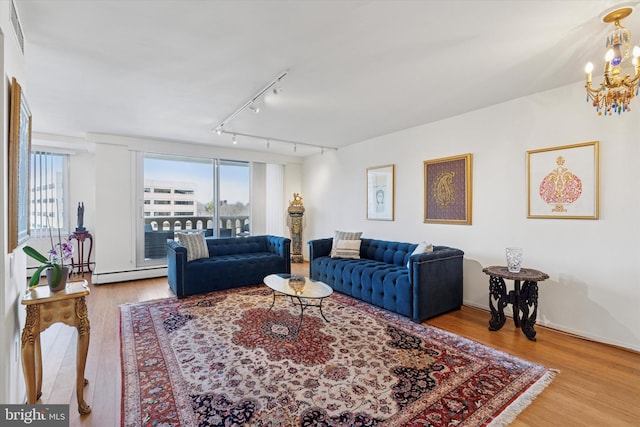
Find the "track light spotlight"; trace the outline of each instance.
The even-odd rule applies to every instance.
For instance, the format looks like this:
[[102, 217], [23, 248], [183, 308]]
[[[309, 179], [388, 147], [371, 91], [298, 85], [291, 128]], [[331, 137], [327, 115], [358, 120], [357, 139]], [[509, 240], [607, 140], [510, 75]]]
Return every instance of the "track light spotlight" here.
[[215, 131], [217, 135], [221, 135], [223, 131], [223, 126], [218, 126], [215, 130]]
[[321, 155], [323, 155], [325, 150], [325, 148], [323, 147], [321, 147]]
[[294, 144], [293, 151], [296, 152], [297, 152], [297, 144]]
[[234, 134], [233, 133], [232, 142], [235, 146], [237, 143], [236, 135]]
[[256, 114], [258, 114], [260, 111], [260, 107], [258, 106], [254, 103], [252, 103], [248, 108]]
[[267, 149], [271, 148], [270, 147], [270, 141], [271, 140], [267, 139], [266, 146]]

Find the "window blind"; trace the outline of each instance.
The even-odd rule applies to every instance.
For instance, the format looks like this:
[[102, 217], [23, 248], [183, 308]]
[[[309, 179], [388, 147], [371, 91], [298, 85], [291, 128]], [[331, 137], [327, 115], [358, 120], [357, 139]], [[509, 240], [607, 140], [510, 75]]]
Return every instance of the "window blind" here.
[[68, 233], [67, 214], [66, 210], [67, 202], [66, 198], [67, 178], [67, 167], [68, 155], [41, 151], [32, 151], [31, 156], [30, 197], [30, 233], [33, 238], [49, 237], [48, 228], [56, 229], [60, 228], [63, 233]]

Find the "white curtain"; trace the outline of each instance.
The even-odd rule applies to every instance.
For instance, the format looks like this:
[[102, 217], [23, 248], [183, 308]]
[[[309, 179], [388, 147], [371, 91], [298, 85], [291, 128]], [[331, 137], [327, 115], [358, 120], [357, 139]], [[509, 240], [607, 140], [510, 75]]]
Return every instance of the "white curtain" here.
[[266, 164], [266, 207], [265, 211], [266, 217], [266, 234], [276, 235], [281, 236], [285, 236], [284, 227], [285, 214], [286, 208], [284, 194], [284, 165], [278, 164]]

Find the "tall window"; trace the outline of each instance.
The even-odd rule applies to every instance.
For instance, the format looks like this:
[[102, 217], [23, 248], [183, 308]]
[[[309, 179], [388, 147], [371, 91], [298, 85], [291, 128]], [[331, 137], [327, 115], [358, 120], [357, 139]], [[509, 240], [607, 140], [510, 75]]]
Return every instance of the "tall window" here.
[[157, 265], [166, 263], [166, 240], [174, 238], [175, 231], [203, 230], [207, 236], [226, 237], [250, 235], [250, 166], [248, 162], [242, 162], [190, 157], [161, 155], [145, 153], [142, 157], [142, 181], [139, 185], [139, 194], [143, 215], [140, 221], [142, 231], [138, 239], [138, 255], [139, 265]]
[[48, 237], [48, 228], [60, 228], [63, 233], [68, 232], [67, 215], [67, 184], [68, 180], [67, 169], [68, 155], [38, 151], [33, 151], [31, 155], [30, 194], [30, 233], [32, 237]]

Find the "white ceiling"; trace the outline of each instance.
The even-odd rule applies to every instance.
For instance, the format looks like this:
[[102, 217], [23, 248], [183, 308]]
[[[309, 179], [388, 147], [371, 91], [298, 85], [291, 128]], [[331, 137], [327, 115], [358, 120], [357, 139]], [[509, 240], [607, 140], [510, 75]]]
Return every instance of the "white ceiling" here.
[[[226, 126], [226, 130], [331, 147], [338, 147], [583, 80], [583, 65], [590, 60], [595, 63], [594, 82], [599, 84], [604, 50], [603, 37], [611, 27], [600, 20], [602, 13], [616, 5], [640, 3], [596, 0], [426, 1], [325, 1], [85, 0], [15, 0], [25, 36], [26, 95], [32, 110], [34, 132], [80, 137], [96, 133], [174, 140], [230, 147], [231, 136], [218, 136], [211, 130], [283, 71], [288, 70], [281, 95], [267, 94], [263, 110], [257, 116], [247, 109]], [[622, 23], [632, 31], [636, 45], [640, 40], [640, 10]], [[266, 142], [238, 137], [238, 148], [266, 150]], [[269, 149], [299, 156], [319, 151], [299, 146], [297, 151], [272, 143]], [[582, 99], [575, 99], [576, 106], [595, 116]]]

